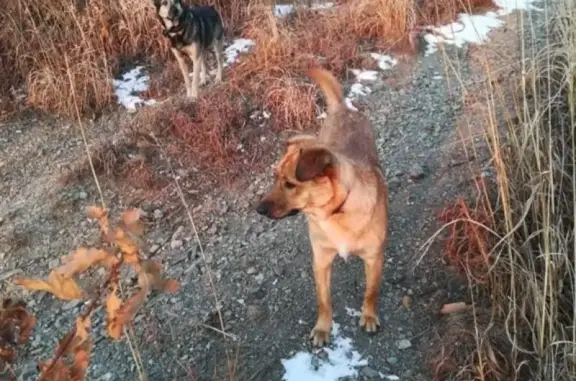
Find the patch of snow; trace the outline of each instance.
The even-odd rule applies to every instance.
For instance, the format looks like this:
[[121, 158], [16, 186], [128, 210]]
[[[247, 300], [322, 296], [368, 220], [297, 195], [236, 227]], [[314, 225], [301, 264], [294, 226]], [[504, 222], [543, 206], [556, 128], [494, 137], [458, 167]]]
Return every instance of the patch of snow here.
[[334, 3], [332, 2], [323, 2], [321, 3], [317, 3], [312, 5], [311, 9], [317, 10], [328, 9], [334, 7]]
[[[274, 16], [279, 17], [283, 17], [288, 15], [293, 12], [295, 8], [293, 4], [278, 4], [274, 6]], [[335, 6], [333, 2], [322, 2], [320, 3], [316, 3], [311, 5], [310, 9], [315, 10], [322, 10], [329, 9]], [[306, 7], [303, 3], [301, 6], [302, 8]]]
[[499, 17], [509, 14], [516, 10], [540, 10], [531, 4], [536, 0], [495, 0], [496, 5], [501, 9], [495, 12], [490, 11], [482, 15], [472, 15], [465, 13], [459, 14], [457, 22], [437, 27], [430, 26], [427, 28], [433, 32], [423, 35], [427, 45], [425, 55], [429, 55], [435, 53], [438, 49], [438, 43], [445, 43], [461, 47], [466, 43], [481, 44], [488, 41], [488, 34], [494, 29], [501, 27], [505, 22]]
[[[352, 72], [356, 77], [357, 82], [352, 85], [349, 93], [345, 99], [345, 103], [348, 108], [353, 111], [358, 111], [351, 101], [356, 100], [360, 97], [365, 96], [371, 93], [371, 88], [359, 82], [374, 81], [378, 79], [378, 72], [373, 70], [369, 70], [351, 69]], [[370, 53], [371, 57], [377, 61], [378, 67], [382, 70], [388, 70], [397, 64], [397, 60], [390, 56], [377, 53]]]
[[[354, 347], [351, 339], [343, 336], [340, 330], [340, 325], [333, 322], [332, 333], [332, 340], [333, 344], [328, 347], [314, 351], [313, 353], [302, 351], [296, 353], [290, 358], [281, 360], [285, 372], [281, 381], [337, 381], [346, 377], [354, 378], [358, 376], [358, 368], [367, 366], [368, 362]], [[379, 371], [378, 375], [380, 379], [394, 381], [399, 381], [398, 377], [394, 375], [385, 375]]]
[[370, 88], [359, 83], [356, 83], [351, 86], [350, 93], [351, 96], [365, 96], [370, 94], [371, 93], [371, 89]]
[[249, 51], [250, 48], [255, 45], [255, 42], [249, 39], [239, 38], [241, 39], [235, 39], [231, 45], [226, 48], [224, 52], [225, 58], [225, 66], [229, 66], [233, 64], [237, 59], [239, 54]]
[[292, 4], [276, 4], [274, 8], [274, 16], [278, 17], [282, 17], [290, 14], [294, 9], [294, 5]]
[[144, 66], [137, 66], [120, 76], [120, 79], [113, 79], [113, 84], [114, 92], [117, 98], [118, 103], [120, 104], [130, 111], [135, 111], [137, 106], [142, 105], [151, 105], [157, 102], [153, 99], [144, 100], [136, 94], [148, 90], [149, 76], [143, 72]]
[[371, 57], [376, 60], [378, 65], [381, 70], [387, 70], [391, 68], [397, 64], [397, 60], [389, 55], [385, 55], [377, 53], [370, 53]]
[[364, 80], [367, 81], [373, 81], [377, 79], [378, 72], [373, 70], [367, 70], [351, 69], [352, 73], [355, 75], [357, 80], [360, 81]]
[[328, 358], [320, 358], [309, 352], [298, 352], [292, 358], [281, 360], [285, 371], [282, 381], [336, 381], [344, 377], [354, 377], [358, 375], [357, 367], [366, 366], [368, 362], [352, 347], [352, 339], [341, 336], [339, 324], [333, 323], [332, 331], [333, 343], [332, 348], [324, 348]]
[[359, 317], [361, 316], [361, 312], [352, 308], [346, 307], [345, 307], [347, 315], [349, 315], [351, 317]]
[[359, 111], [353, 104], [352, 102], [354, 99], [350, 97], [346, 97], [344, 100], [345, 103], [348, 109], [354, 111]]

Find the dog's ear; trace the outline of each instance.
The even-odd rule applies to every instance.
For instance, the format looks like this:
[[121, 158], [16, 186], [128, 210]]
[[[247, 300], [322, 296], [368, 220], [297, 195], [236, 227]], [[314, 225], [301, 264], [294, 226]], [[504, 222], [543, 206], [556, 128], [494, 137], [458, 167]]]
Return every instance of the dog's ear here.
[[287, 149], [295, 145], [300, 145], [308, 143], [312, 143], [317, 142], [317, 138], [315, 136], [308, 134], [299, 134], [289, 138], [286, 142], [286, 149]]
[[301, 182], [309, 181], [320, 176], [326, 176], [336, 163], [334, 155], [326, 148], [310, 148], [308, 149], [301, 149], [300, 154], [296, 168], [295, 175], [296, 179]]

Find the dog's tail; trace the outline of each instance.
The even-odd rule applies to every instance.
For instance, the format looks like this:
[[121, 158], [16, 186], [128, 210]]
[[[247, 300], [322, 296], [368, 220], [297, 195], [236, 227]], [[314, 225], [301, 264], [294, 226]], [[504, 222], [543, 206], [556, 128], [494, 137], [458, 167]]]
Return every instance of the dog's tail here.
[[323, 92], [327, 105], [327, 109], [328, 113], [333, 113], [339, 110], [343, 107], [345, 107], [342, 88], [338, 80], [327, 70], [320, 68], [313, 68], [308, 71], [308, 76], [311, 77], [321, 90]]

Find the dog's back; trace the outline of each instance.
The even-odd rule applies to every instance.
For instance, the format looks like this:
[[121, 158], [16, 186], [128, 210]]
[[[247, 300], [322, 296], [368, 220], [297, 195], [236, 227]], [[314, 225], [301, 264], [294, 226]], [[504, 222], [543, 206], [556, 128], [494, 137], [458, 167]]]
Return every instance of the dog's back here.
[[375, 144], [374, 133], [372, 125], [370, 122], [362, 113], [349, 110], [344, 102], [344, 98], [341, 86], [335, 77], [329, 72], [323, 69], [315, 68], [310, 70], [308, 74], [316, 83], [323, 93], [327, 104], [327, 117], [322, 126], [319, 133], [319, 140], [324, 144], [341, 153], [360, 166], [376, 167], [380, 167], [377, 150]]
[[188, 44], [193, 42], [198, 43], [204, 48], [206, 48], [211, 45], [214, 41], [222, 39], [224, 33], [222, 20], [216, 9], [212, 6], [203, 6], [199, 7], [190, 7], [183, 14], [184, 19], [181, 21], [185, 28], [182, 37], [183, 41]]

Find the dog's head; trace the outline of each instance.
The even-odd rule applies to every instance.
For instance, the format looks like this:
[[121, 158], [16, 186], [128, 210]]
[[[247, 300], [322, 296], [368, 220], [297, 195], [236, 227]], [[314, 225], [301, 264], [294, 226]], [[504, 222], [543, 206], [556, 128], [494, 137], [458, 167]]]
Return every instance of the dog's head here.
[[275, 170], [275, 180], [270, 191], [263, 197], [256, 208], [257, 213], [272, 219], [280, 219], [313, 209], [327, 207], [334, 199], [335, 194], [339, 193], [337, 159], [333, 152], [318, 143], [315, 137], [308, 136], [297, 136], [288, 141], [285, 153], [278, 163]]
[[178, 18], [182, 13], [183, 9], [183, 5], [181, 0], [154, 0], [154, 5], [156, 9], [157, 14], [162, 18], [170, 20], [174, 20]]

